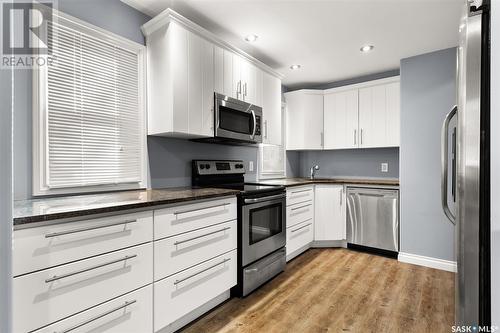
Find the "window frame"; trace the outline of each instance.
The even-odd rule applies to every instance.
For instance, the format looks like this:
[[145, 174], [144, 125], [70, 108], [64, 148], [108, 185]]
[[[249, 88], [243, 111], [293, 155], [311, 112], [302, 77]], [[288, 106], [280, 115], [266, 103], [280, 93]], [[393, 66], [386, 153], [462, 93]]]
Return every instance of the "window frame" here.
[[34, 67], [32, 73], [32, 113], [33, 117], [32, 128], [32, 156], [33, 160], [32, 171], [32, 194], [36, 196], [70, 194], [139, 189], [143, 189], [148, 187], [147, 132], [147, 123], [146, 108], [147, 98], [146, 85], [147, 81], [146, 72], [146, 46], [123, 37], [57, 10], [52, 10], [53, 21], [60, 23], [64, 20], [64, 25], [80, 32], [113, 44], [135, 53], [138, 57], [139, 94], [139, 105], [141, 149], [140, 181], [136, 182], [57, 188], [49, 188], [48, 183], [48, 112], [47, 107], [48, 95], [47, 86], [48, 66]]

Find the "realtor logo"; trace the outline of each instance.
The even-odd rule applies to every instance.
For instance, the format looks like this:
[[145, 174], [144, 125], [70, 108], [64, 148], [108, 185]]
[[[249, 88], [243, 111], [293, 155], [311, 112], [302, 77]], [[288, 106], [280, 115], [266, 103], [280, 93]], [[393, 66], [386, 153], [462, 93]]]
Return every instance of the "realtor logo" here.
[[2, 31], [1, 36], [2, 52], [1, 67], [30, 68], [35, 65], [42, 66], [48, 64], [52, 53], [51, 44], [49, 40], [52, 30], [53, 7], [54, 1], [33, 2], [31, 1], [16, 1], [0, 0], [1, 5]]

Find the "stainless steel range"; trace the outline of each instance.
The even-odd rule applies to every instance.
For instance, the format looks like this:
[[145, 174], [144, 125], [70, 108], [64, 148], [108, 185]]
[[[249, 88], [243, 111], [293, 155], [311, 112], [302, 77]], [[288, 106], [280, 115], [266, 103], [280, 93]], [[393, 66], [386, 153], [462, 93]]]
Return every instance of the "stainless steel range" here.
[[193, 160], [192, 165], [192, 185], [196, 187], [217, 187], [238, 189], [240, 192], [238, 196], [238, 284], [231, 292], [236, 296], [245, 296], [284, 270], [286, 259], [285, 247], [286, 243], [286, 195], [285, 188], [281, 186], [273, 186], [244, 183], [245, 170], [243, 161]]

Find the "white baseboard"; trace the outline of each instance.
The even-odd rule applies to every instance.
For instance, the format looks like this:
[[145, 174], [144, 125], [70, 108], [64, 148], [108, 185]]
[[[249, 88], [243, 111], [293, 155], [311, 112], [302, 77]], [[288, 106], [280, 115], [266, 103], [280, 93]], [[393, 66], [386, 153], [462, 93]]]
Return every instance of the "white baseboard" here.
[[398, 261], [432, 268], [453, 272], [457, 272], [457, 266], [456, 262], [429, 257], [412, 254], [401, 252], [399, 252], [398, 257]]

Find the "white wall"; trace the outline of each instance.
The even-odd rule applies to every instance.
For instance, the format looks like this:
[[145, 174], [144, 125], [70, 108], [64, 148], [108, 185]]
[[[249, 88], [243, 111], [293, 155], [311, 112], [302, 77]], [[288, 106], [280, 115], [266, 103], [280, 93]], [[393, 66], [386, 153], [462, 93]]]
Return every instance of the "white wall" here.
[[498, 204], [500, 201], [500, 171], [500, 0], [492, 0], [491, 21], [491, 135], [490, 139], [491, 145], [491, 296], [492, 324], [500, 327], [500, 287], [499, 283], [500, 279], [500, 205]]

